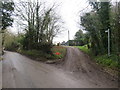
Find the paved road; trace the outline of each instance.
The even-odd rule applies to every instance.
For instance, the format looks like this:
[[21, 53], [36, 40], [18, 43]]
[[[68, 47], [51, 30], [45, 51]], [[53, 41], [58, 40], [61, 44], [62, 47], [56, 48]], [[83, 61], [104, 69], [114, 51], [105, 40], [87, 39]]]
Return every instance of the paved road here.
[[31, 60], [28, 58], [17, 53], [11, 52], [6, 52], [4, 56], [3, 65], [3, 88], [64, 88], [71, 87], [69, 88], [76, 87], [84, 87], [87, 85], [83, 85], [82, 81], [80, 82], [76, 79], [67, 73], [63, 72], [63, 71], [56, 68], [52, 66], [35, 61]]
[[[2, 77], [3, 81], [2, 82], [3, 88], [91, 88], [102, 87], [100, 86], [99, 86], [94, 83], [88, 82], [88, 80], [84, 79], [81, 78], [81, 79], [76, 78], [71, 72], [64, 71], [63, 69], [59, 69], [55, 67], [48, 64], [46, 64], [36, 61], [30, 59], [24, 56], [17, 53], [11, 52], [5, 52], [4, 59], [2, 63], [3, 63], [3, 73]], [[106, 87], [116, 87], [116, 85], [112, 84], [106, 85]], [[111, 85], [113, 86], [108, 86]], [[83, 75], [85, 75], [84, 73]], [[100, 76], [99, 78], [101, 78]]]
[[0, 89], [2, 89], [2, 61], [0, 59]]

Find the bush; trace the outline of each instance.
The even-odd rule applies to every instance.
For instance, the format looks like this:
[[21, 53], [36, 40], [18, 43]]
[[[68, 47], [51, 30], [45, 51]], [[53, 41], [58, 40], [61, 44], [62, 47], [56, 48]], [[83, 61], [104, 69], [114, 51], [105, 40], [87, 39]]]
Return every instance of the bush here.
[[5, 50], [12, 51], [17, 51], [19, 47], [19, 44], [15, 42], [13, 42], [8, 45], [6, 45]]
[[34, 50], [20, 50], [19, 52], [25, 55], [27, 55], [35, 58], [44, 57], [45, 55], [42, 51]]
[[40, 51], [41, 49], [44, 53], [51, 54], [52, 54], [51, 47], [52, 49], [52, 44], [46, 43], [40, 45]]
[[[19, 53], [29, 56], [32, 58], [41, 58], [42, 57], [48, 59], [52, 59], [50, 60], [55, 59], [60, 59], [64, 57], [66, 53], [66, 48], [64, 47], [59, 46], [55, 46], [50, 49], [51, 53], [47, 53], [41, 50], [18, 50]], [[60, 54], [55, 54], [58, 53]]]
[[53, 53], [51, 51], [52, 46], [53, 48], [52, 44], [48, 43], [35, 43], [32, 45], [32, 49], [38, 50], [39, 52], [39, 50], [45, 53], [49, 54]]
[[37, 59], [35, 58], [40, 58], [53, 59], [53, 55], [52, 54], [48, 54], [40, 50], [19, 50], [18, 52], [25, 55], [32, 57], [30, 58], [34, 58]]

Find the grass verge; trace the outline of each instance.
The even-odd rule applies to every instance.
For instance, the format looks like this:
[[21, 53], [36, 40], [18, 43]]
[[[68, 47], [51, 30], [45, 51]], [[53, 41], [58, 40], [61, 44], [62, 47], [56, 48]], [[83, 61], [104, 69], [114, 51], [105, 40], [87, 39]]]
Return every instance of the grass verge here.
[[53, 54], [48, 54], [39, 50], [40, 51], [36, 50], [22, 50], [18, 51], [18, 52], [31, 58], [36, 59], [42, 61], [47, 61], [49, 58], [49, 60], [60, 59], [64, 57], [66, 53], [66, 48], [61, 46], [55, 46], [51, 48], [51, 50]]
[[59, 59], [64, 58], [64, 57], [66, 54], [66, 48], [62, 46], [54, 46], [51, 50], [53, 54], [53, 59]]
[[35, 50], [19, 50], [18, 52], [31, 58], [34, 59], [41, 61], [46, 61], [46, 57], [49, 55], [41, 51]]
[[110, 68], [115, 70], [119, 70], [120, 68], [120, 64], [118, 63], [119, 61], [118, 60], [120, 59], [117, 55], [113, 54], [110, 55], [112, 56], [108, 56], [106, 53], [105, 55], [95, 56], [94, 58], [98, 64], [101, 64], [102, 66]]
[[73, 46], [77, 48], [78, 48], [82, 51], [88, 54], [90, 54], [90, 50], [88, 49], [87, 45], [83, 45], [85, 46]]

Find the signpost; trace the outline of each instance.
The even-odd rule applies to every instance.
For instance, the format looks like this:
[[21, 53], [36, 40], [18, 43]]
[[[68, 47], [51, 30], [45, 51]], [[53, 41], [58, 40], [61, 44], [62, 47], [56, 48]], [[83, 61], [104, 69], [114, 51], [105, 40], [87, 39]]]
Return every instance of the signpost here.
[[110, 56], [110, 30], [109, 29], [106, 31], [104, 31], [108, 33], [108, 56]]

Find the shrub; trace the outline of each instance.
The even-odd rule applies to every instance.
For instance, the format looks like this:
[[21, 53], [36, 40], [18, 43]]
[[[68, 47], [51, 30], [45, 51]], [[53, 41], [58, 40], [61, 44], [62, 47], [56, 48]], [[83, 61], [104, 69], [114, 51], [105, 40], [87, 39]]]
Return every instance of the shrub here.
[[102, 55], [95, 57], [95, 59], [97, 62], [98, 63], [104, 66], [111, 67], [109, 68], [116, 69], [120, 69], [120, 64], [118, 63], [118, 59], [119, 60], [117, 55], [111, 54], [110, 58], [106, 53], [106, 55]]
[[13, 42], [8, 45], [6, 45], [5, 50], [12, 51], [17, 51], [19, 47], [19, 44], [15, 42]]

